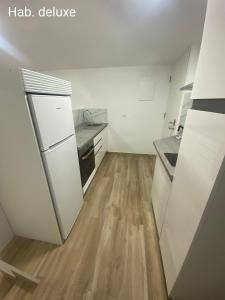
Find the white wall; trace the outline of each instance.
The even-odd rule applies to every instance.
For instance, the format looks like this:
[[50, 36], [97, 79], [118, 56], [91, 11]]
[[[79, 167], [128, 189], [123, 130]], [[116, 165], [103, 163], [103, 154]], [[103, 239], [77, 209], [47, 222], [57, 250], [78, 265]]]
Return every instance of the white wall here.
[[[170, 83], [169, 85], [170, 67], [166, 66], [139, 66], [135, 67], [98, 68], [88, 69], [62, 70], [44, 72], [54, 76], [71, 81], [73, 88], [72, 104], [74, 108], [92, 107], [93, 108], [105, 108], [108, 110], [109, 122], [109, 151], [117, 152], [136, 153], [154, 153], [153, 141], [160, 138], [162, 134], [164, 118], [169, 91]], [[147, 102], [141, 102], [137, 100], [140, 98], [140, 83], [144, 80], [149, 80], [149, 86], [154, 82], [153, 95], [153, 101]]]
[[5, 215], [1, 207], [0, 208], [0, 251], [11, 241], [13, 237], [13, 233], [10, 226], [9, 225]]

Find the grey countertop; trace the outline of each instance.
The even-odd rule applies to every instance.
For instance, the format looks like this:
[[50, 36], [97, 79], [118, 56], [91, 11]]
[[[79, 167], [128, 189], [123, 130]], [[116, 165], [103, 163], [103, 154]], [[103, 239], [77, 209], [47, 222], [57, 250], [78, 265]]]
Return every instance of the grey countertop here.
[[154, 145], [159, 156], [172, 182], [174, 174], [175, 168], [169, 162], [165, 156], [164, 153], [168, 152], [171, 153], [178, 153], [179, 151], [180, 144], [180, 140], [178, 140], [174, 137], [176, 136], [170, 136], [172, 137], [165, 138], [158, 140], [154, 141]]
[[103, 124], [95, 125], [80, 125], [80, 126], [75, 128], [75, 131], [76, 137], [78, 151], [80, 149], [88, 142], [100, 133], [104, 128], [108, 126], [108, 123], [101, 123]]

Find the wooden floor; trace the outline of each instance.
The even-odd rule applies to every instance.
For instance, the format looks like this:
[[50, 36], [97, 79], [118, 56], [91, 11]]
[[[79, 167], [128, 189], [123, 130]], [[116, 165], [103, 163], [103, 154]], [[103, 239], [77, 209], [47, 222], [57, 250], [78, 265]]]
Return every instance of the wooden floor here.
[[82, 210], [69, 238], [63, 246], [57, 247], [46, 243], [17, 238], [4, 250], [1, 256], [6, 261], [25, 271], [38, 276], [42, 281], [36, 288], [19, 280], [15, 282], [0, 275], [0, 299], [13, 299], [17, 300], [38, 299], [56, 300], [60, 299], [91, 300], [162, 300], [167, 299], [157, 237], [151, 205], [151, 188], [154, 165], [154, 158], [143, 155], [132, 155], [107, 153], [85, 197], [85, 201]]

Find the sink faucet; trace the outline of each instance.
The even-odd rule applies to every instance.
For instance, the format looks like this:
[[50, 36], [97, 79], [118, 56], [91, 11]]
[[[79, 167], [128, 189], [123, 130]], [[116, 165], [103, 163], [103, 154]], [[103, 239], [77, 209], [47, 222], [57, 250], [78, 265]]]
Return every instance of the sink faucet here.
[[[83, 118], [84, 122], [89, 124], [89, 125], [94, 123], [92, 118], [90, 110], [86, 109], [83, 111]], [[87, 115], [88, 112], [88, 117]]]

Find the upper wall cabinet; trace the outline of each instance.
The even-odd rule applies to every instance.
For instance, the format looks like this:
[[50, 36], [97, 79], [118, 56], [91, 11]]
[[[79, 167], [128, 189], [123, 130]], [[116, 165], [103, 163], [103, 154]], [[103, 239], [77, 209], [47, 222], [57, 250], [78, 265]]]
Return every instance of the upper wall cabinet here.
[[200, 49], [200, 45], [193, 45], [190, 49], [189, 55], [189, 59], [188, 63], [186, 76], [185, 83], [184, 87], [182, 87], [182, 90], [187, 90], [192, 89], [193, 83], [195, 79], [195, 77], [197, 66], [199, 55]]
[[192, 92], [192, 99], [208, 99], [225, 98], [225, 0], [208, 0], [208, 4], [201, 48], [199, 58], [193, 91]]

